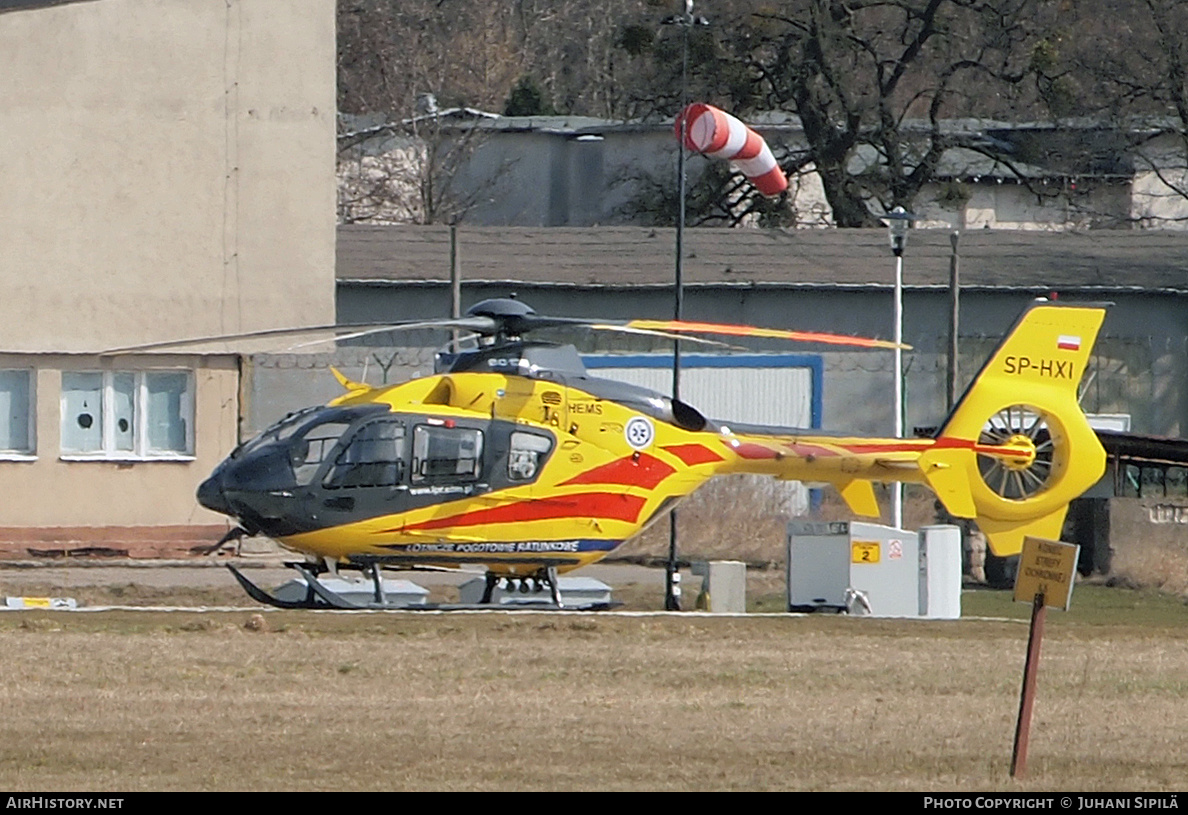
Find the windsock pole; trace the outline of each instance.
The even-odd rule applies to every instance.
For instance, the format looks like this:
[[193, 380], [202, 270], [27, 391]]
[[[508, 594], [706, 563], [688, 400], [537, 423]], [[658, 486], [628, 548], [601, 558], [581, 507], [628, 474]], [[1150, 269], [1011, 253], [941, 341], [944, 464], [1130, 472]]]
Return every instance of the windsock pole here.
[[[675, 294], [674, 319], [680, 322], [683, 318], [683, 236], [686, 218], [686, 156], [687, 124], [682, 117], [678, 117], [678, 136], [680, 148], [678, 154], [678, 216], [675, 241], [675, 251], [674, 290]], [[677, 511], [674, 507], [669, 513], [669, 543], [666, 570], [665, 611], [681, 611], [681, 597], [680, 576], [677, 557], [678, 538], [677, 523]], [[686, 105], [688, 41], [692, 5], [690, 1], [682, 30], [682, 54], [681, 105]], [[674, 402], [680, 398], [681, 348], [679, 339], [673, 341], [672, 396]]]

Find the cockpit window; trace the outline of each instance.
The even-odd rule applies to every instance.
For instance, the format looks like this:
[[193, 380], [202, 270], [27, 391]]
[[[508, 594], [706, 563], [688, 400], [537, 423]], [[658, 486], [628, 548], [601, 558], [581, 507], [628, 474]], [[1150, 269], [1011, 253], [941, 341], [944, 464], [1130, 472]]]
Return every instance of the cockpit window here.
[[306, 422], [312, 414], [321, 409], [320, 407], [310, 407], [288, 414], [282, 419], [239, 446], [233, 455], [237, 456], [248, 453], [267, 443], [282, 441], [288, 438]]
[[232, 454], [233, 459], [244, 456], [268, 444], [282, 442], [307, 431], [309, 427], [331, 421], [349, 423], [369, 414], [389, 413], [386, 405], [368, 405], [351, 408], [318, 406], [308, 407], [289, 414], [254, 437], [242, 443]]
[[366, 423], [358, 429], [339, 455], [323, 481], [324, 486], [329, 489], [356, 487], [368, 487], [395, 486], [403, 477], [405, 454], [405, 430], [403, 422], [393, 419], [382, 419]]
[[551, 439], [535, 434], [517, 431], [511, 434], [510, 447], [508, 457], [508, 478], [512, 481], [529, 481], [536, 477], [541, 461], [551, 448], [552, 444]]
[[338, 440], [350, 425], [346, 422], [335, 422], [331, 421], [314, 425], [306, 430], [300, 438], [292, 441], [288, 451], [296, 482], [301, 487], [311, 482], [320, 466], [330, 454]]
[[413, 482], [472, 480], [478, 477], [481, 467], [483, 440], [483, 432], [474, 429], [428, 425], [419, 425], [414, 429], [413, 442], [413, 459], [412, 478]]

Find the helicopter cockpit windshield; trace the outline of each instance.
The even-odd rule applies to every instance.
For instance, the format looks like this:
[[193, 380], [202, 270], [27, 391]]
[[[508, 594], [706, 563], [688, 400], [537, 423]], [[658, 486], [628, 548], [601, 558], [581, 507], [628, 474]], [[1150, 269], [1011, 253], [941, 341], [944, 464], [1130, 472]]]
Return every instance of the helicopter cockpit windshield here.
[[[251, 454], [263, 446], [281, 442], [299, 436], [306, 441], [316, 440], [318, 449], [325, 454], [350, 423], [364, 415], [387, 412], [386, 406], [371, 405], [359, 408], [329, 408], [322, 406], [306, 408], [289, 414], [239, 446], [232, 454], [232, 459]], [[333, 427], [327, 427], [323, 432], [310, 433], [318, 425], [338, 426], [336, 434]]]
[[323, 406], [314, 406], [290, 413], [280, 420], [238, 446], [232, 453], [232, 458], [237, 458], [255, 451], [265, 444], [282, 441], [292, 436], [294, 432], [306, 424], [311, 415], [323, 410]]

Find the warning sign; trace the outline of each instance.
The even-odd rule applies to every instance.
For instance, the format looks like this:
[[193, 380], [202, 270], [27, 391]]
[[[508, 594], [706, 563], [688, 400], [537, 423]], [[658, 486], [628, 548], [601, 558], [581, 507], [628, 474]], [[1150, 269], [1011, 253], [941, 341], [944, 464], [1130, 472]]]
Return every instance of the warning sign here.
[[880, 562], [880, 545], [878, 541], [871, 541], [853, 540], [851, 544], [851, 562], [855, 564], [875, 564]]
[[1045, 606], [1067, 610], [1070, 603], [1080, 545], [1031, 537], [1026, 536], [1020, 558], [1013, 599], [1018, 602], [1033, 603], [1036, 595], [1043, 594]]

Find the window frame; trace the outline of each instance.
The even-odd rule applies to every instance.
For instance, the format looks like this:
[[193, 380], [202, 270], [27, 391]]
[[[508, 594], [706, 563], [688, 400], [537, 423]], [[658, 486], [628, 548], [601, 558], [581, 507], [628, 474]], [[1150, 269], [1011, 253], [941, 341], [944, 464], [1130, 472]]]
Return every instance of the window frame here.
[[[401, 417], [387, 414], [364, 420], [341, 438], [331, 464], [326, 470], [320, 481], [322, 488], [331, 491], [369, 489], [391, 490], [403, 486], [411, 468], [409, 449], [411, 445], [407, 422]], [[391, 442], [398, 455], [393, 458], [376, 457], [351, 461], [346, 460], [356, 442], [362, 445], [377, 445], [384, 441]], [[394, 470], [394, 477], [390, 482], [386, 479], [367, 478], [357, 483], [345, 483], [357, 468], [362, 472], [365, 467], [377, 468], [390, 465]], [[382, 436], [374, 437], [369, 433], [384, 426], [399, 432], [389, 438]]]
[[[475, 483], [481, 479], [484, 469], [484, 458], [486, 446], [485, 434], [482, 429], [453, 423], [445, 424], [431, 419], [413, 424], [411, 437], [408, 442], [410, 446], [409, 455], [409, 482], [415, 487], [426, 486]], [[434, 473], [422, 473], [421, 469], [428, 469], [426, 463], [435, 459], [418, 456], [419, 438], [423, 433], [428, 438], [435, 434], [452, 435], [473, 434], [475, 445], [473, 464], [470, 470], [464, 472]], [[458, 462], [469, 460], [460, 457], [451, 460]]]
[[0, 448], [0, 461], [29, 461], [36, 460], [38, 444], [36, 419], [37, 393], [37, 382], [36, 369], [24, 366], [0, 366], [0, 373], [24, 373], [26, 377], [25, 409], [26, 417], [26, 432], [27, 446], [23, 449], [12, 448], [8, 449]]
[[[102, 423], [99, 450], [64, 450], [64, 433], [59, 435], [59, 459], [66, 461], [194, 461], [195, 417], [197, 409], [196, 378], [192, 369], [176, 368], [130, 369], [96, 371], [92, 369], [66, 370], [61, 372], [59, 399], [59, 427], [64, 428], [68, 419], [66, 400], [66, 380], [69, 375], [100, 375], [100, 411]], [[185, 376], [185, 387], [178, 417], [184, 424], [184, 450], [152, 450], [149, 446], [150, 425], [149, 406], [149, 378], [155, 375], [180, 375]], [[117, 449], [116, 396], [115, 378], [133, 376], [132, 425], [132, 450]]]
[[[508, 438], [507, 477], [509, 482], [516, 485], [532, 483], [537, 480], [555, 445], [555, 440], [550, 436], [537, 432], [517, 428], [512, 430]], [[527, 461], [525, 454], [531, 454], [531, 472], [525, 474], [522, 468]], [[533, 444], [517, 444], [517, 440], [536, 440]]]

